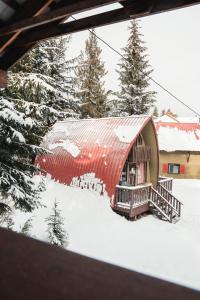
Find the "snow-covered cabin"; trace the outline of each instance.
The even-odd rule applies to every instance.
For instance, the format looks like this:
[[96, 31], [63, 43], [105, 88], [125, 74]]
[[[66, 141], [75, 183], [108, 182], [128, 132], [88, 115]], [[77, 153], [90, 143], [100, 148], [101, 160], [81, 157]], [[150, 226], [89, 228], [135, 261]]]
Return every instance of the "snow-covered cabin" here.
[[[45, 138], [43, 144], [51, 153], [42, 156], [37, 159], [39, 166], [54, 179], [60, 182], [71, 186], [90, 189], [109, 196], [111, 203], [111, 207], [115, 210], [131, 217], [135, 216], [149, 210], [150, 204], [149, 200], [159, 203], [159, 197], [156, 192], [158, 186], [159, 164], [159, 152], [155, 127], [151, 116], [132, 116], [130, 117], [77, 120], [68, 120], [56, 123], [52, 129]], [[167, 180], [165, 187], [171, 188], [170, 182]]]
[[[200, 179], [200, 125], [197, 118], [193, 119], [182, 118], [176, 122], [159, 121], [155, 123], [158, 136], [159, 145], [160, 153], [160, 174], [163, 176], [170, 176], [174, 178], [195, 178]], [[184, 121], [184, 123], [180, 121]]]

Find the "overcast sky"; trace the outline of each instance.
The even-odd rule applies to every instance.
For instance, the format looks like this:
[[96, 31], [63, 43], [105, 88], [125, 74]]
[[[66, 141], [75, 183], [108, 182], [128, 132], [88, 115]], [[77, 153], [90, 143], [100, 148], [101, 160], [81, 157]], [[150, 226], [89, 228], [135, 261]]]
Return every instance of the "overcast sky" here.
[[[147, 53], [149, 56], [150, 64], [154, 70], [152, 77], [167, 88], [184, 102], [200, 112], [200, 20], [200, 5], [196, 5], [191, 7], [143, 18], [140, 19], [141, 31], [144, 40], [148, 49]], [[129, 22], [124, 22], [96, 29], [96, 33], [115, 48], [120, 51], [126, 44], [128, 37], [128, 31], [127, 29]], [[100, 42], [99, 43], [102, 49], [102, 58], [105, 62], [106, 69], [108, 70], [108, 74], [105, 79], [107, 89], [118, 90], [118, 76], [116, 70], [120, 57]], [[193, 114], [152, 83], [151, 89], [157, 91], [157, 105], [159, 110], [169, 108], [180, 115], [184, 116]], [[73, 34], [69, 53], [74, 55], [79, 54], [80, 50], [84, 48], [84, 43], [89, 33], [87, 32]], [[104, 6], [103, 11], [108, 10]], [[84, 15], [79, 15], [78, 18]], [[117, 7], [113, 5], [113, 8]]]

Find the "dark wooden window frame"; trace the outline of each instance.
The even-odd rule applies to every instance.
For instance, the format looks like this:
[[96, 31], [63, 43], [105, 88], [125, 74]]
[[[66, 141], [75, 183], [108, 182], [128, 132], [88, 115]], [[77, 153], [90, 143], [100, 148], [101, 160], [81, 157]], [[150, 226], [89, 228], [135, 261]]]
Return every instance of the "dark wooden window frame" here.
[[[181, 165], [180, 164], [172, 163], [168, 163], [168, 174], [178, 174], [176, 175], [180, 174], [180, 169]], [[171, 172], [170, 169], [171, 166], [174, 166], [172, 167], [177, 166], [178, 168], [178, 173], [174, 172]]]

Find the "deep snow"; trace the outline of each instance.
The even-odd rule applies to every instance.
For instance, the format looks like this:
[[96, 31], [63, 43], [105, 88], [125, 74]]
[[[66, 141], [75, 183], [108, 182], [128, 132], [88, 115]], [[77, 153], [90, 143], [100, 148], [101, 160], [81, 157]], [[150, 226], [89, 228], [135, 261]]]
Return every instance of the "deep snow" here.
[[[151, 215], [148, 215], [136, 221], [131, 222], [113, 212], [109, 205], [109, 200], [105, 197], [100, 196], [95, 192], [65, 186], [46, 179], [47, 189], [42, 195], [43, 203], [48, 207], [39, 209], [34, 212], [33, 227], [32, 234], [38, 238], [47, 241], [46, 223], [43, 221], [49, 214], [55, 198], [59, 201], [59, 207], [62, 211], [62, 216], [65, 217], [65, 227], [69, 235], [69, 244], [68, 249], [79, 253], [144, 273], [195, 288], [200, 290], [200, 201], [199, 197], [200, 191], [200, 180], [175, 180], [173, 193], [184, 203], [183, 212], [181, 220], [175, 224], [162, 221]], [[17, 213], [15, 217], [15, 230], [19, 230], [24, 223], [30, 216], [30, 214]]]

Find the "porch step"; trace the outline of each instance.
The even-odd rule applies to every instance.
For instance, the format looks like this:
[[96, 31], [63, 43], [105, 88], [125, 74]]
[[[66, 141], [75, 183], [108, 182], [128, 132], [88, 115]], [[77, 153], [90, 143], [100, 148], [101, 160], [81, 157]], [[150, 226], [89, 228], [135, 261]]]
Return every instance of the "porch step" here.
[[159, 218], [166, 221], [173, 222], [174, 224], [174, 220], [178, 220], [180, 218], [181, 208], [181, 202], [174, 197], [169, 191], [162, 186], [159, 186], [159, 190], [157, 190], [152, 187], [151, 188], [151, 198], [149, 201], [149, 205], [150, 209], [152, 212], [154, 214]]
[[[170, 221], [167, 217], [162, 214], [164, 213], [162, 213], [156, 208], [155, 207], [152, 203], [151, 205], [151, 203], [149, 200], [149, 206], [150, 210], [152, 213], [154, 215], [160, 219], [160, 220], [165, 221]], [[174, 224], [174, 219], [180, 220], [176, 218], [176, 214], [174, 213], [172, 217], [173, 221]]]

